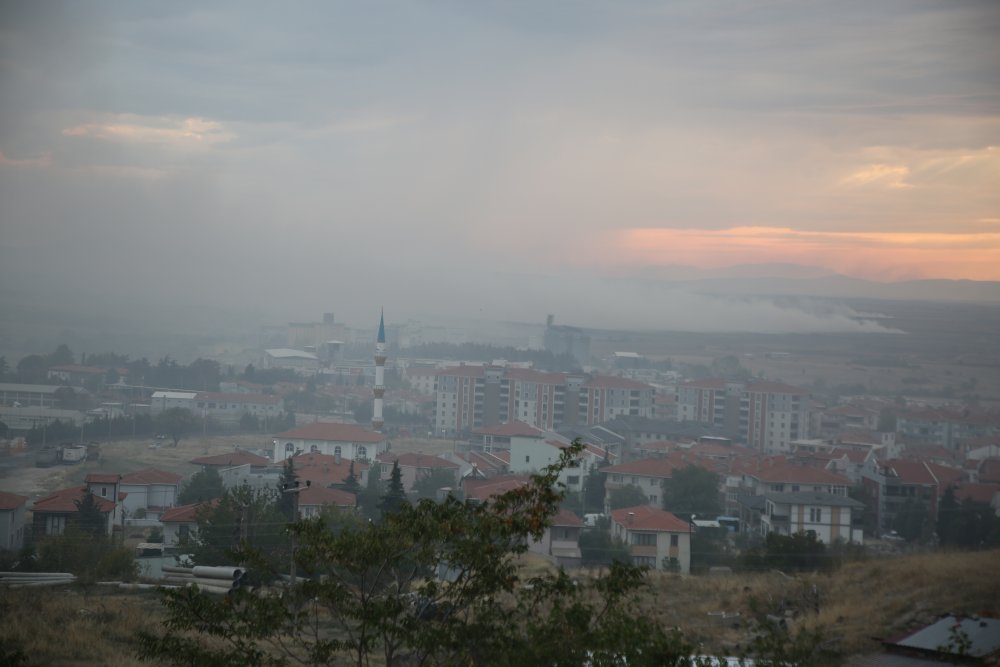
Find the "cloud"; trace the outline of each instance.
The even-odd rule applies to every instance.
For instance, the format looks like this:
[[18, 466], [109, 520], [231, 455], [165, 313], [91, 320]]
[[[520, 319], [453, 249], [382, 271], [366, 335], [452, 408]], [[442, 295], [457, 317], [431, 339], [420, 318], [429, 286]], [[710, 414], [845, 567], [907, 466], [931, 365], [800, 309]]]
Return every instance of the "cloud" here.
[[45, 168], [50, 167], [52, 162], [51, 157], [51, 153], [47, 153], [35, 158], [24, 158], [18, 159], [14, 158], [10, 158], [0, 151], [0, 167], [19, 168]]
[[878, 185], [890, 188], [912, 188], [912, 184], [906, 182], [906, 178], [910, 172], [908, 167], [901, 165], [894, 165], [876, 164], [864, 168], [843, 179], [843, 183], [847, 185]]
[[62, 134], [68, 137], [84, 137], [133, 144], [153, 144], [183, 149], [202, 148], [229, 141], [236, 137], [219, 122], [196, 117], [178, 119], [162, 117], [158, 118], [143, 117], [132, 114], [121, 114], [101, 121], [86, 123], [63, 129]]
[[968, 277], [984, 280], [1000, 280], [1000, 232], [961, 233], [917, 232], [814, 231], [761, 226], [757, 227], [736, 227], [718, 230], [659, 228], [645, 228], [626, 230], [615, 235], [613, 242], [624, 260], [648, 265], [682, 263], [699, 266], [724, 267], [744, 263], [751, 257], [755, 263], [786, 262], [820, 266], [844, 274], [884, 280], [927, 277], [957, 278]]

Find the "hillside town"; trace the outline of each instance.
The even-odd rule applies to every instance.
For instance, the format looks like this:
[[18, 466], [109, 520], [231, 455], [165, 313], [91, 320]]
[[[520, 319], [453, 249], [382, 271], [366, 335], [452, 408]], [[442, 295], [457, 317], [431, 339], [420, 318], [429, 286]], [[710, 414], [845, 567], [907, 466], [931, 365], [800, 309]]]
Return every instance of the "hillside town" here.
[[[296, 482], [309, 485], [296, 495], [297, 517], [371, 510], [370, 495], [381, 496], [395, 478], [408, 496], [483, 501], [527, 483], [576, 441], [584, 446], [559, 477], [564, 506], [532, 551], [555, 564], [571, 568], [606, 561], [616, 544], [635, 564], [683, 574], [728, 568], [773, 536], [809, 535], [825, 547], [897, 551], [916, 548], [997, 545], [996, 519], [968, 528], [968, 516], [1000, 516], [1000, 412], [969, 404], [861, 395], [828, 400], [800, 386], [750, 374], [732, 359], [728, 375], [693, 377], [624, 351], [596, 360], [584, 330], [547, 323], [543, 350], [575, 370], [554, 370], [526, 361], [413, 358], [393, 337], [401, 331], [380, 320], [368, 361], [346, 359], [333, 335], [347, 336], [347, 329], [328, 316], [322, 323], [288, 325], [286, 347], [260, 350], [260, 367], [225, 376], [218, 362], [201, 358], [187, 367], [163, 361], [158, 368], [110, 354], [76, 359], [63, 347], [48, 358], [23, 358], [9, 377], [34, 373], [46, 382], [0, 382], [5, 457], [9, 466], [86, 466], [86, 473], [67, 488], [6, 490], [13, 478], [4, 477], [0, 546], [10, 553], [64, 533], [88, 495], [103, 518], [103, 532], [120, 540], [147, 530], [163, 540], [152, 550], [167, 559], [181, 553], [198, 532], [199, 513], [219, 497], [182, 502], [195, 477], [211, 472], [220, 494], [243, 488], [281, 492], [292, 469]], [[242, 433], [242, 447], [213, 451], [167, 470], [133, 464], [103, 465], [100, 453], [122, 439], [147, 437], [151, 449], [176, 447], [181, 438]], [[167, 382], [150, 387], [158, 369]], [[692, 485], [691, 468], [706, 473]]]

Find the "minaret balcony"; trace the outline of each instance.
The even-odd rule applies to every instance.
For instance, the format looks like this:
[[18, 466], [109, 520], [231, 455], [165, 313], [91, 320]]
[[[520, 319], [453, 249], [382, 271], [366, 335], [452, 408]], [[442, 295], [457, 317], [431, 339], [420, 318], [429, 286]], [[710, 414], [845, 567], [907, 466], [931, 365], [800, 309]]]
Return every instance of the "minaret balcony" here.
[[384, 397], [385, 388], [381, 386], [376, 386], [373, 390], [374, 397], [380, 399]]

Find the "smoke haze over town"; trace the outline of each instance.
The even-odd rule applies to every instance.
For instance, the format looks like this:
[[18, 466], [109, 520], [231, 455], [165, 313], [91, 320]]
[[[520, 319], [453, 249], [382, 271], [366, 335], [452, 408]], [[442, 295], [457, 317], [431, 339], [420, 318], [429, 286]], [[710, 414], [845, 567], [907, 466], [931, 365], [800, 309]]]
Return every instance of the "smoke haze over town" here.
[[83, 327], [88, 316], [159, 328], [172, 321], [181, 331], [234, 330], [335, 309], [340, 319], [363, 324], [384, 304], [394, 319], [451, 317], [540, 322], [552, 311], [564, 322], [606, 328], [871, 332], [881, 325], [858, 323], [850, 306], [802, 300], [777, 304], [747, 295], [945, 297], [997, 302], [997, 283], [897, 283], [917, 279], [1000, 281], [1000, 94], [997, 86], [999, 7], [994, 3], [718, 3], [650, 4], [304, 4], [292, 9], [261, 3], [139, 5], [3, 3], [0, 16], [0, 294], [6, 328], [55, 312]]

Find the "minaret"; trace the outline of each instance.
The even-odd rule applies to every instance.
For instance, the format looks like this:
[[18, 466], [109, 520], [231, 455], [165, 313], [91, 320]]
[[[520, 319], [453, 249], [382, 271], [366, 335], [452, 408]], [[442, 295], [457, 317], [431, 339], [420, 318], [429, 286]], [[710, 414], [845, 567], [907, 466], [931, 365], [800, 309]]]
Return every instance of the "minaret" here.
[[384, 423], [383, 416], [384, 374], [384, 369], [386, 357], [385, 352], [384, 310], [380, 317], [374, 360], [375, 362], [375, 380], [373, 392], [374, 397], [372, 425], [374, 430], [381, 431]]

